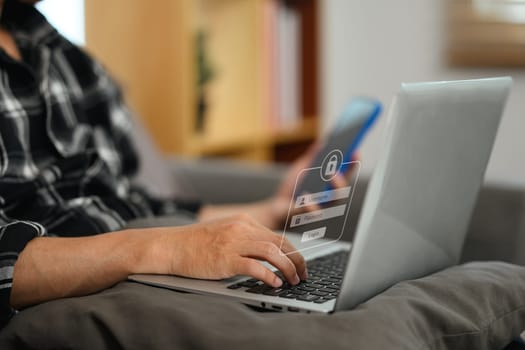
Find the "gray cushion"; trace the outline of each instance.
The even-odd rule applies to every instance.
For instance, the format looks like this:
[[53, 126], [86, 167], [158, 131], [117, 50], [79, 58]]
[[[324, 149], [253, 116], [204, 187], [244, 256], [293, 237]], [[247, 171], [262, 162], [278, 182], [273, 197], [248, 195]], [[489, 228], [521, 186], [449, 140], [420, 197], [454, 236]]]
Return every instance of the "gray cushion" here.
[[525, 192], [523, 188], [510, 188], [494, 185], [486, 185], [481, 191], [471, 221], [462, 256], [462, 261], [481, 260], [496, 260], [510, 262], [516, 264], [525, 265], [525, 222]]
[[50, 302], [24, 310], [16, 316], [0, 334], [0, 348], [7, 349], [16, 347], [101, 349], [126, 348], [214, 349], [227, 348], [273, 349], [277, 348], [310, 349], [501, 349], [525, 328], [525, 268], [509, 264], [485, 262], [458, 266], [418, 280], [402, 282], [351, 311], [338, 312], [332, 315], [305, 315], [256, 312], [236, 302], [205, 296], [187, 294], [126, 282], [94, 295]]

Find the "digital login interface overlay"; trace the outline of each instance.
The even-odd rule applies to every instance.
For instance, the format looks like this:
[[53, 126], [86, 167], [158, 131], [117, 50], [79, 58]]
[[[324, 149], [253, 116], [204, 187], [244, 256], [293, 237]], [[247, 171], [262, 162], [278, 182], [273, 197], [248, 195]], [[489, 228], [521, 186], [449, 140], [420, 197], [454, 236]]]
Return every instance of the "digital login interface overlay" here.
[[[348, 220], [353, 193], [358, 179], [360, 168], [360, 161], [344, 162], [342, 152], [338, 149], [334, 149], [324, 156], [321, 166], [304, 169], [298, 174], [285, 225], [282, 235], [283, 239], [291, 233], [300, 234], [300, 243], [295, 245], [296, 250], [290, 253], [299, 252], [335, 242], [341, 239]], [[337, 175], [340, 181], [334, 181]]]

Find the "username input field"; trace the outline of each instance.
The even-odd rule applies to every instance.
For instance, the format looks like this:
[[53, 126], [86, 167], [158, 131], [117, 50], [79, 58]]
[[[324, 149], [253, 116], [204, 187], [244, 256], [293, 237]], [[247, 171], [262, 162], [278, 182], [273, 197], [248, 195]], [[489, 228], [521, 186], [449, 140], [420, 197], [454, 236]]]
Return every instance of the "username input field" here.
[[313, 193], [304, 194], [297, 197], [295, 203], [295, 208], [299, 208], [328, 202], [346, 198], [350, 195], [351, 186], [341, 188]]

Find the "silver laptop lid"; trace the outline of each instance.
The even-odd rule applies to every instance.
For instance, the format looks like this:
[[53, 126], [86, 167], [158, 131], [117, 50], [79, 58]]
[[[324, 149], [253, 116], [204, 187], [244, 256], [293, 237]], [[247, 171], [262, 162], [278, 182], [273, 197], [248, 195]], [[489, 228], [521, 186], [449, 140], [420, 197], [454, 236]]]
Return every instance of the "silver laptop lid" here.
[[487, 79], [403, 84], [392, 109], [385, 148], [381, 155], [371, 180], [357, 229], [349, 262], [336, 308], [338, 310], [351, 308], [402, 280], [417, 278], [429, 274], [458, 262], [471, 215], [484, 174], [504, 107], [512, 82], [510, 77]]

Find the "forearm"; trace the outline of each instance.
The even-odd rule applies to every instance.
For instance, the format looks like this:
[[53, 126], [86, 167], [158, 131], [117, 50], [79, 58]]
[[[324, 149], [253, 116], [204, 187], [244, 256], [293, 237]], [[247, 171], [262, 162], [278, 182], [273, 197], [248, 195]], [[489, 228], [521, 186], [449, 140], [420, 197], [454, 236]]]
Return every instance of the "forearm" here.
[[284, 213], [288, 211], [288, 202], [282, 202], [282, 200], [274, 198], [271, 198], [253, 203], [233, 204], [207, 205], [201, 207], [197, 217], [198, 221], [208, 221], [214, 219], [231, 216], [242, 213], [249, 215], [265, 226], [273, 230], [282, 229], [282, 223], [285, 217], [283, 217]]
[[127, 230], [117, 232], [87, 237], [72, 238], [44, 237], [33, 239], [21, 253], [14, 267], [13, 284], [11, 295], [11, 305], [16, 308], [20, 308], [45, 301], [64, 297], [90, 294], [108, 287], [124, 279], [131, 273], [154, 272], [158, 267], [152, 265], [153, 260], [149, 255], [153, 255], [152, 246], [154, 231], [146, 233], [140, 230]]
[[289, 283], [296, 284], [301, 278], [306, 279], [307, 275], [304, 260], [300, 254], [287, 254], [296, 250], [292, 245], [248, 216], [240, 215], [193, 225], [174, 227], [163, 227], [121, 231], [93, 236], [76, 238], [65, 238], [43, 237], [32, 239], [25, 247], [14, 266], [13, 281], [10, 300], [11, 306], [19, 308], [59, 298], [90, 294], [109, 287], [133, 274], [141, 273], [168, 274], [195, 278], [214, 279], [228, 278], [238, 274], [249, 275], [275, 287], [281, 286], [282, 282], [271, 270], [259, 263], [261, 259], [269, 262], [281, 271]]

